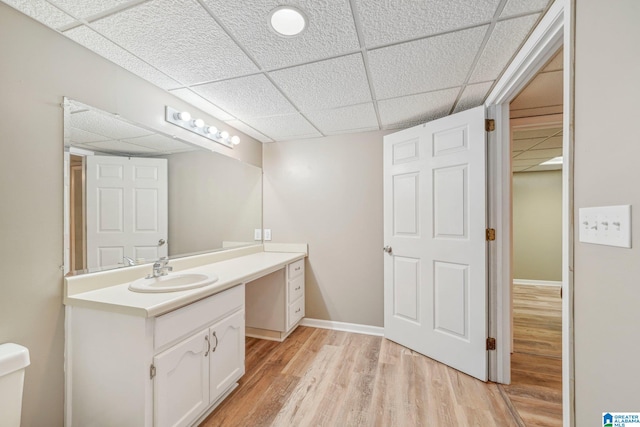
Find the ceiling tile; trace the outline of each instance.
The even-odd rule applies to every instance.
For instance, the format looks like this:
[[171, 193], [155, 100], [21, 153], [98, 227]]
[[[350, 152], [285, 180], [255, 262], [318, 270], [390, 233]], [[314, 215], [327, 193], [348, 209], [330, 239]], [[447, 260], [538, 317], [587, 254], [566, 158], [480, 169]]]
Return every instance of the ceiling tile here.
[[83, 1], [73, 0], [48, 0], [52, 3], [78, 18], [85, 18], [117, 7], [127, 3], [131, 3], [131, 0], [87, 0]]
[[490, 82], [479, 83], [466, 86], [455, 108], [454, 113], [462, 111], [482, 105], [483, 102], [494, 82], [490, 80]]
[[378, 49], [368, 52], [369, 62], [376, 98], [381, 99], [459, 86], [464, 83], [488, 26], [471, 29]]
[[378, 104], [381, 121], [384, 128], [395, 128], [399, 125], [415, 125], [436, 119], [447, 115], [452, 107], [459, 92], [459, 88], [454, 88], [441, 91], [427, 93], [379, 101]]
[[260, 117], [295, 113], [296, 109], [271, 82], [264, 74], [249, 76], [194, 87], [191, 89], [236, 117]]
[[75, 19], [49, 3], [44, 0], [1, 0], [4, 2], [25, 14], [35, 19], [52, 28], [59, 28], [77, 21]]
[[539, 16], [538, 14], [498, 22], [493, 30], [481, 56], [477, 63], [470, 79], [470, 83], [475, 83], [497, 79], [528, 35]]
[[554, 170], [562, 170], [562, 164], [555, 164], [553, 165], [539, 165], [531, 167], [526, 170], [526, 172], [536, 172]]
[[554, 0], [508, 0], [508, 1], [500, 16], [502, 18], [526, 13], [541, 12], [547, 5]]
[[197, 147], [160, 134], [154, 134], [141, 137], [125, 139], [122, 141], [151, 149], [161, 152], [176, 152], [193, 151], [198, 149]]
[[551, 71], [537, 74], [512, 102], [510, 108], [516, 110], [563, 105], [563, 71]]
[[546, 138], [532, 138], [530, 139], [520, 139], [512, 141], [512, 151], [525, 151], [537, 146], [543, 142]]
[[371, 94], [361, 54], [355, 54], [347, 56], [285, 69], [269, 73], [275, 82], [299, 109], [306, 111], [327, 109], [371, 101]]
[[107, 141], [88, 144], [84, 144], [81, 148], [116, 154], [155, 154], [158, 152], [153, 149], [128, 143], [120, 140], [110, 140], [112, 141]]
[[204, 2], [237, 39], [250, 53], [264, 69], [272, 69], [316, 60], [351, 52], [360, 48], [349, 2], [344, 0], [290, 0], [285, 3], [296, 7], [305, 13], [308, 19], [308, 27], [297, 37], [281, 37], [271, 29], [268, 20], [270, 12], [284, 2], [277, 0], [204, 0]]
[[561, 128], [553, 127], [548, 128], [540, 128], [529, 130], [520, 130], [514, 131], [513, 136], [513, 140], [521, 139], [538, 138], [554, 136], [554, 135], [561, 134]]
[[244, 133], [249, 136], [259, 141], [264, 143], [269, 142], [273, 142], [273, 139], [270, 138], [257, 131], [251, 127], [239, 120], [230, 120], [225, 122], [239, 131]]
[[537, 145], [536, 148], [537, 149], [561, 148], [562, 148], [563, 144], [563, 140], [562, 136], [555, 136], [557, 137], [552, 137]]
[[170, 93], [176, 96], [208, 114], [209, 114], [218, 119], [223, 121], [235, 119], [234, 117], [215, 105], [206, 100], [201, 96], [195, 93], [191, 89], [185, 88], [171, 90]]
[[239, 74], [255, 72], [258, 68], [253, 63], [200, 5], [192, 1], [178, 2], [171, 0], [154, 0], [93, 22], [92, 27], [127, 50], [185, 85], [231, 77]]
[[125, 122], [117, 118], [106, 115], [93, 111], [85, 111], [83, 112], [71, 114], [71, 127], [84, 130], [92, 129], [90, 132], [104, 136], [108, 139], [119, 139], [130, 138], [148, 135], [152, 132], [147, 130]]
[[357, 15], [360, 21], [366, 45], [368, 48], [422, 37], [490, 22], [500, 1], [496, 0], [480, 0], [476, 1], [460, 0], [417, 1], [395, 0], [379, 1], [375, 2], [370, 0], [356, 0]]
[[339, 132], [352, 131], [377, 130], [379, 128], [374, 107], [372, 103], [363, 104], [321, 111], [309, 112], [305, 114], [309, 120], [325, 134], [331, 134]]
[[123, 49], [86, 26], [81, 26], [64, 32], [63, 34], [82, 45], [127, 70], [132, 72], [164, 89], [180, 86], [179, 83]]
[[548, 159], [560, 156], [562, 156], [562, 149], [543, 149], [539, 150], [535, 149], [533, 150], [526, 151], [516, 157], [517, 160], [534, 159]]
[[563, 49], [561, 48], [558, 52], [544, 68], [542, 72], [562, 70], [563, 68]]
[[537, 165], [543, 161], [544, 160], [538, 159], [513, 159], [511, 164], [515, 167], [520, 167], [524, 166], [528, 167]]
[[298, 138], [318, 137], [322, 136], [301, 114], [293, 114], [289, 115], [259, 118], [252, 118], [244, 120], [244, 122], [261, 133], [275, 140], [282, 140]]
[[108, 138], [102, 135], [97, 135], [97, 134], [73, 127], [70, 127], [70, 144], [79, 144], [103, 141], [107, 140]]

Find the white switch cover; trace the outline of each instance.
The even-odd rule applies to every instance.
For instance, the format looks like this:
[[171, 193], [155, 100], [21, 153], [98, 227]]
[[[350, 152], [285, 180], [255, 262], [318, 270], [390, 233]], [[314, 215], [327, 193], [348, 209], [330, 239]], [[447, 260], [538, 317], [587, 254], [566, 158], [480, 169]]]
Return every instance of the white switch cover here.
[[262, 240], [262, 229], [254, 229], [254, 240]]
[[583, 208], [579, 208], [579, 242], [621, 247], [631, 248], [631, 205], [621, 205], [619, 206], [614, 206]]
[[267, 241], [271, 241], [271, 229], [264, 229], [264, 240]]

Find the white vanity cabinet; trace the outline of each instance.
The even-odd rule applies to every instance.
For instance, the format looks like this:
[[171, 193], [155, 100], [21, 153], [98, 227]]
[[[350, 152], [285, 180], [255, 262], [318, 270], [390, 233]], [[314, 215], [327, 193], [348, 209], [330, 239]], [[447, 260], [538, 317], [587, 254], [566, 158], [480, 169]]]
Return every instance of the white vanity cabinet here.
[[304, 270], [305, 262], [304, 258], [288, 264], [284, 268], [246, 284], [246, 335], [259, 338], [283, 341], [297, 326], [305, 314], [305, 277]]
[[67, 343], [66, 354], [67, 398], [65, 420], [66, 426], [190, 426], [204, 417], [233, 389], [237, 381], [244, 373], [245, 285], [239, 285], [158, 317], [148, 318], [78, 307], [67, 307]]

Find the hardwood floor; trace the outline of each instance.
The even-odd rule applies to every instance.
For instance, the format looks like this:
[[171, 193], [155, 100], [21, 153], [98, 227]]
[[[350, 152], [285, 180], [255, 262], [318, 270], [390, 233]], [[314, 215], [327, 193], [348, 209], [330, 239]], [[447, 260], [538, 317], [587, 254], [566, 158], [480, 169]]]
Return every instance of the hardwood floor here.
[[561, 307], [557, 288], [528, 286], [524, 289], [516, 286], [514, 298], [514, 324], [515, 352], [512, 356], [512, 385], [504, 386], [482, 382], [380, 337], [304, 327], [300, 327], [282, 343], [246, 338], [246, 373], [236, 390], [202, 423], [200, 427], [230, 426], [273, 427], [304, 426], [362, 426], [399, 427], [428, 426], [529, 427], [562, 425], [561, 390]]
[[561, 300], [558, 287], [521, 285], [514, 285], [514, 351], [512, 355], [512, 384], [499, 386], [511, 402], [519, 418], [518, 423], [528, 427], [551, 427], [562, 426], [562, 350], [561, 346], [562, 332], [562, 315]]
[[227, 426], [402, 426], [518, 426], [496, 383], [484, 383], [380, 337], [304, 327], [300, 327], [283, 343], [246, 338], [246, 373], [237, 389], [202, 423], [200, 427]]

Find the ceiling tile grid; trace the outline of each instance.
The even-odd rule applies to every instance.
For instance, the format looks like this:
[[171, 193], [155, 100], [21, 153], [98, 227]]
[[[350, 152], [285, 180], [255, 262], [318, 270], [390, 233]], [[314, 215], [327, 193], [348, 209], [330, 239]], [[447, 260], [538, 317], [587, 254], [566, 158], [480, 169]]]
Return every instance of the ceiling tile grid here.
[[366, 47], [370, 48], [424, 37], [454, 30], [485, 24], [490, 22], [501, 0], [478, 0], [474, 1], [460, 0], [415, 1], [399, 0], [375, 1], [367, 0], [356, 0], [357, 10], [363, 29]]
[[191, 84], [231, 77], [257, 71], [257, 67], [201, 6], [193, 1], [153, 0], [95, 21], [91, 24], [94, 29], [170, 76], [187, 84]]
[[361, 54], [356, 54], [285, 69], [269, 73], [275, 82], [296, 106], [304, 111], [311, 111], [338, 107], [371, 101], [371, 94]]
[[80, 26], [62, 33], [68, 37], [98, 54], [120, 66], [133, 72], [139, 76], [164, 89], [174, 88], [182, 85], [146, 63], [89, 28], [85, 26]]
[[368, 52], [369, 62], [376, 95], [378, 99], [382, 99], [460, 86], [464, 83], [488, 27], [484, 26], [475, 28], [373, 50]]
[[276, 0], [0, 0], [53, 28], [100, 55], [262, 142], [380, 129], [399, 129], [480, 105], [552, 0], [438, 0], [420, 1], [398, 0], [287, 0], [286, 4], [300, 8], [308, 19], [308, 27], [298, 37], [280, 37], [268, 25], [269, 14], [283, 3]]
[[236, 117], [262, 117], [266, 116], [290, 114], [297, 112], [294, 107], [271, 82], [264, 74], [258, 74], [249, 76], [192, 87], [193, 91], [208, 99], [214, 99], [219, 107]]
[[[294, 65], [345, 54], [360, 48], [353, 18], [348, 0], [289, 0], [285, 2], [277, 0], [204, 0], [204, 2], [238, 41], [264, 69], [272, 69]], [[287, 38], [279, 36], [269, 27], [268, 18], [271, 11], [282, 4], [294, 6], [303, 11], [308, 21], [308, 26], [299, 36]]]
[[396, 129], [415, 125], [446, 116], [452, 108], [460, 89], [458, 87], [446, 90], [414, 95], [386, 100], [378, 102], [381, 121], [384, 129]]
[[375, 109], [372, 102], [369, 103], [306, 113], [308, 118], [323, 134], [327, 135], [338, 134], [343, 132], [379, 130]]

